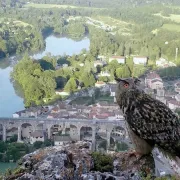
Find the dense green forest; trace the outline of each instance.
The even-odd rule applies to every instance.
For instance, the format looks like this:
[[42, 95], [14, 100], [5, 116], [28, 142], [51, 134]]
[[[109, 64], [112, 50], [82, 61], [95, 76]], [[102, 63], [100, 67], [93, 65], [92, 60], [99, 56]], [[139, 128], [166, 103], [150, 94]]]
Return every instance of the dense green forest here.
[[[155, 6], [142, 6], [134, 8], [129, 7], [125, 8], [96, 9], [80, 8], [36, 8], [28, 6], [29, 7], [15, 8], [1, 8], [0, 13], [1, 20], [5, 16], [8, 18], [8, 24], [3, 22], [7, 22], [7, 19], [0, 23], [0, 33], [3, 35], [0, 40], [0, 49], [1, 55], [16, 52], [22, 52], [25, 50], [37, 50], [43, 48], [43, 44], [41, 34], [45, 37], [52, 32], [62, 35], [67, 35], [73, 38], [80, 38], [89, 33], [91, 44], [91, 50], [96, 52], [94, 53], [105, 54], [132, 55], [130, 54], [148, 56], [150, 59], [155, 60], [162, 56], [170, 60], [175, 61], [175, 54], [176, 48], [179, 48], [180, 42], [179, 36], [180, 34], [180, 9], [168, 6], [159, 5]], [[116, 27], [110, 32], [90, 26], [87, 22], [87, 16], [114, 27]], [[67, 20], [71, 17], [81, 17], [74, 20]], [[12, 29], [17, 30], [17, 33], [12, 33]], [[19, 22], [19, 25], [14, 25], [13, 22]]]
[[26, 50], [31, 50], [33, 51], [38, 50], [44, 47], [44, 45], [43, 38], [41, 34], [37, 29], [26, 23], [13, 19], [12, 19], [5, 18], [0, 20], [0, 57], [3, 57], [9, 54], [16, 53], [21, 53], [25, 51]]
[[19, 143], [17, 141], [17, 135], [15, 135], [11, 137], [9, 141], [3, 142], [5, 141], [0, 141], [0, 162], [9, 162], [10, 160], [14, 160], [12, 161], [17, 162], [20, 158], [26, 154], [27, 154], [36, 150], [37, 149], [50, 146], [54, 144], [53, 143], [51, 140], [45, 140], [44, 142], [38, 141], [36, 141], [32, 146], [31, 144]]

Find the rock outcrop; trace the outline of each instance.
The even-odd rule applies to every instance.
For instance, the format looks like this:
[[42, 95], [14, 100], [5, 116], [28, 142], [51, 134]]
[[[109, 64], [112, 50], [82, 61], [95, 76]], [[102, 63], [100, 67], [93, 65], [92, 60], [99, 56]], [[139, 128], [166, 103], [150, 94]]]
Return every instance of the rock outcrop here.
[[154, 167], [153, 161], [153, 157], [144, 158], [137, 160], [135, 156], [134, 156], [132, 152], [118, 153], [112, 154], [114, 160], [113, 163], [113, 172], [99, 172], [93, 171], [94, 167], [94, 162], [92, 157], [89, 143], [85, 142], [77, 142], [77, 143], [65, 145], [63, 146], [49, 147], [42, 149], [38, 150], [23, 157], [20, 164], [21, 164], [19, 174], [6, 178], [6, 179], [10, 180], [14, 179], [21, 180], [78, 180], [101, 180], [105, 179], [110, 180], [126, 180], [130, 179], [135, 180], [141, 180], [140, 173], [141, 171], [145, 173], [153, 173]]

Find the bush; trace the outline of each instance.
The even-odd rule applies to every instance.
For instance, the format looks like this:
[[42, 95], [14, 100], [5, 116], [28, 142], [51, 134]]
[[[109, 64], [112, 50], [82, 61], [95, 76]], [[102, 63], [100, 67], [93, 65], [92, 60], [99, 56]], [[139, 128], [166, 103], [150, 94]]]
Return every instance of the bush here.
[[111, 156], [99, 153], [100, 152], [93, 152], [92, 155], [94, 162], [94, 169], [92, 170], [103, 172], [112, 172], [113, 170], [113, 158]]

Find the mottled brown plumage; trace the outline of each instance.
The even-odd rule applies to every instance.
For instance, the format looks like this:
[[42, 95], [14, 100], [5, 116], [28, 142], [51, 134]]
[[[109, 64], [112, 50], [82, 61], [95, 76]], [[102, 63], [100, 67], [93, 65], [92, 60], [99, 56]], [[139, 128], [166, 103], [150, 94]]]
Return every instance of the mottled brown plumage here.
[[[178, 118], [175, 113], [174, 113], [163, 103], [159, 101], [144, 93], [140, 88], [139, 84], [139, 80], [135, 78], [128, 78], [126, 79], [117, 79], [118, 83], [118, 87], [117, 89], [116, 96], [117, 102], [120, 108], [123, 112], [126, 120], [128, 124], [131, 138], [135, 144], [137, 151], [143, 154], [147, 154], [151, 152], [151, 151], [155, 144], [166, 152], [176, 156], [180, 157], [180, 123]], [[144, 146], [144, 148], [141, 147]]]

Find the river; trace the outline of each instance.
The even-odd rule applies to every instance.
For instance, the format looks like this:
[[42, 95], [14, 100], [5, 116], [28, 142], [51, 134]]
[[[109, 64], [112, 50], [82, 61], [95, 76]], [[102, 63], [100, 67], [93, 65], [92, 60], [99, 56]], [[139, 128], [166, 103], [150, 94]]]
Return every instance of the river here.
[[[13, 68], [10, 62], [10, 58], [4, 60], [0, 60], [0, 117], [12, 117], [13, 112], [19, 111], [24, 109], [24, 104], [23, 99], [19, 94], [17, 87], [15, 89], [14, 87], [10, 80], [10, 72], [11, 72]], [[82, 49], [87, 49], [88, 51], [90, 44], [89, 38], [85, 38], [79, 41], [77, 41], [64, 37], [57, 37], [53, 35], [51, 35], [45, 39], [46, 45], [46, 47], [44, 51], [34, 55], [32, 56], [37, 59], [41, 58], [48, 53], [50, 53], [54, 56], [66, 54], [67, 55], [71, 55], [80, 53]]]
[[4, 163], [0, 162], [0, 174], [3, 173], [8, 169], [13, 169], [18, 165], [15, 163]]

